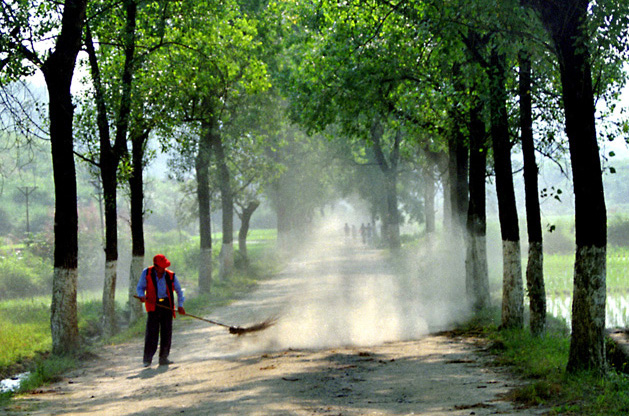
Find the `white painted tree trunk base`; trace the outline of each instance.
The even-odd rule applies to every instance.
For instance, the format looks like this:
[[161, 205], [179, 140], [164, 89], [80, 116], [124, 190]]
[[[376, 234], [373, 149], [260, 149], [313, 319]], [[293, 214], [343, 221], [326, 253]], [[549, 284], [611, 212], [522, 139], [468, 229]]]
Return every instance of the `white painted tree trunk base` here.
[[577, 247], [575, 261], [572, 313], [572, 330], [569, 356], [568, 369], [572, 370], [591, 369], [599, 370], [604, 369], [606, 360], [605, 343], [606, 295], [606, 247]]
[[502, 244], [503, 252], [503, 284], [502, 307], [502, 326], [507, 327], [522, 328], [524, 319], [523, 312], [523, 303], [524, 297], [521, 260], [520, 241], [509, 241], [503, 240]]
[[543, 269], [543, 246], [541, 242], [529, 242], [527, 266], [526, 271], [526, 282], [529, 299], [530, 311], [530, 324], [531, 332], [535, 335], [540, 335], [545, 331], [546, 323], [546, 308], [547, 308]]
[[53, 288], [51, 310], [51, 324], [52, 346], [53, 353], [60, 355], [73, 352], [78, 346], [79, 339], [78, 334], [77, 288], [78, 276], [78, 270], [55, 267], [53, 273]]
[[132, 256], [130, 267], [129, 284], [129, 309], [130, 313], [129, 317], [130, 325], [131, 325], [143, 317], [143, 304], [133, 297], [137, 294], [136, 290], [141, 274], [144, 268], [144, 256]]
[[224, 279], [229, 276], [233, 273], [234, 263], [234, 250], [233, 243], [228, 243], [230, 244], [223, 243], [221, 249], [219, 256], [219, 275], [220, 279]]
[[104, 337], [112, 337], [116, 332], [115, 296], [117, 273], [117, 260], [113, 261], [107, 261], [105, 264], [105, 272], [104, 287], [102, 301], [103, 305], [102, 330]]
[[201, 248], [200, 253], [199, 262], [199, 266], [198, 287], [200, 293], [210, 293], [211, 289], [212, 277], [212, 248]]
[[489, 280], [488, 275], [487, 255], [486, 240], [486, 236], [471, 235], [467, 237], [466, 258], [465, 264], [466, 268], [466, 290], [470, 304], [478, 311], [490, 306]]

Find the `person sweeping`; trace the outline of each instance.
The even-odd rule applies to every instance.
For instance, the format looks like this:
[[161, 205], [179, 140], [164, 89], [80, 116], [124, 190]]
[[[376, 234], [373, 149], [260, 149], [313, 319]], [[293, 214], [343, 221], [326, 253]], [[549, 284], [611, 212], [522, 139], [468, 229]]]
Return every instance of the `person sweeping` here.
[[[153, 357], [157, 350], [158, 340], [160, 340], [159, 365], [166, 365], [174, 363], [168, 359], [170, 351], [172, 336], [172, 321], [176, 314], [175, 309], [181, 316], [186, 314], [183, 306], [185, 299], [181, 286], [174, 272], [167, 269], [172, 263], [162, 254], [156, 254], [153, 259], [153, 265], [143, 270], [136, 289], [137, 295], [141, 302], [145, 303], [147, 314], [143, 360], [143, 367], [150, 367]], [[177, 308], [175, 308], [174, 292], [177, 296]]]

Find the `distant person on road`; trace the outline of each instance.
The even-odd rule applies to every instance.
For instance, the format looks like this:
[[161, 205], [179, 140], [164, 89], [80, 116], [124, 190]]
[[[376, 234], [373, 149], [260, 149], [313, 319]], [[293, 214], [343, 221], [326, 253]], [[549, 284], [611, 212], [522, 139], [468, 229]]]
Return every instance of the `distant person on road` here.
[[344, 231], [346, 240], [349, 239], [350, 235], [350, 227], [348, 223], [345, 223], [344, 227]]
[[362, 224], [361, 222], [360, 233], [362, 239], [362, 243], [365, 244], [366, 242], [366, 228], [363, 222]]
[[172, 335], [172, 321], [175, 316], [175, 305], [174, 292], [177, 292], [177, 309], [179, 314], [186, 315], [183, 306], [185, 298], [179, 282], [174, 272], [166, 268], [172, 263], [162, 254], [157, 254], [153, 259], [153, 265], [143, 270], [136, 289], [137, 295], [141, 301], [145, 303], [147, 315], [143, 361], [144, 368], [150, 366], [154, 355], [157, 350], [158, 339], [160, 340], [159, 365], [167, 365], [173, 363], [168, 358], [170, 351]]

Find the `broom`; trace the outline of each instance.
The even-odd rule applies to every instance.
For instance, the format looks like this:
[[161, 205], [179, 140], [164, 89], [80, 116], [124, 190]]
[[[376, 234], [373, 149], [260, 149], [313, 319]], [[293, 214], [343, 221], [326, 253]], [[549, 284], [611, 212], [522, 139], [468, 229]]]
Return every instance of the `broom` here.
[[[199, 320], [212, 324], [228, 328], [230, 334], [238, 335], [238, 336], [249, 333], [260, 331], [266, 329], [271, 326], [275, 324], [276, 320], [275, 318], [269, 318], [262, 322], [248, 327], [232, 326], [212, 320], [187, 313], [183, 316], [187, 316]], [[170, 307], [158, 304], [154, 304], [158, 307], [165, 309], [171, 310]], [[137, 295], [133, 295], [137, 299], [141, 299]]]

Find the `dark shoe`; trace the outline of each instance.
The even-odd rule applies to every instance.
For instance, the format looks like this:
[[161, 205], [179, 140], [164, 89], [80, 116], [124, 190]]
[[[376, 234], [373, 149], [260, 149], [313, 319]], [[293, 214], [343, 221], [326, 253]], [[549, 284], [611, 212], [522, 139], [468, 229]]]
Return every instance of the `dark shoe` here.
[[143, 363], [143, 367], [145, 367], [145, 368], [150, 366], [151, 365], [151, 361], [144, 361]]
[[172, 361], [168, 359], [160, 359], [159, 361], [159, 365], [163, 366], [166, 365], [173, 364], [173, 361]]

